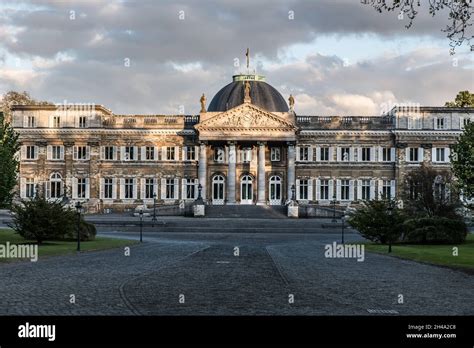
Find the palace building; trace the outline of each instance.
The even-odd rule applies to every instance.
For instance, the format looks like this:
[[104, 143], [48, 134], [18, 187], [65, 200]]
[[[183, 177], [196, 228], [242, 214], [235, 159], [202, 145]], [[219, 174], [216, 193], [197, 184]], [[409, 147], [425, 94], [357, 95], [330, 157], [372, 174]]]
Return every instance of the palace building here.
[[67, 198], [83, 202], [89, 212], [127, 211], [143, 205], [174, 205], [193, 202], [198, 196], [198, 187], [207, 205], [283, 205], [293, 198], [301, 205], [328, 205], [334, 200], [342, 207], [362, 200], [396, 196], [405, 173], [425, 161], [439, 168], [450, 168], [450, 147], [461, 133], [465, 124], [474, 118], [474, 108], [425, 107], [407, 108], [396, 107], [386, 114], [374, 116], [334, 116], [296, 115], [294, 111], [295, 100], [291, 95], [288, 104], [279, 92], [265, 81], [263, 75], [233, 75], [233, 81], [217, 92], [206, 109], [206, 96], [201, 96], [201, 112], [197, 115], [118, 115], [101, 105], [18, 105], [13, 108], [13, 127], [20, 133], [21, 155], [18, 192], [21, 198], [33, 197], [38, 190], [51, 199]]

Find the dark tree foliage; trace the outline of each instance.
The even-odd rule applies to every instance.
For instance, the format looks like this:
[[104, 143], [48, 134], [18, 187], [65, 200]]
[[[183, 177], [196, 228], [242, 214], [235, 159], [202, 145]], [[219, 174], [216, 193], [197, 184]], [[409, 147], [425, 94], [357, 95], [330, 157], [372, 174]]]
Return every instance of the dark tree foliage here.
[[392, 12], [390, 11], [401, 13], [409, 19], [409, 23], [405, 25], [407, 29], [411, 27], [418, 13], [419, 7], [428, 5], [429, 14], [433, 16], [442, 11], [448, 10], [448, 16], [449, 24], [442, 30], [450, 41], [450, 53], [455, 54], [456, 47], [460, 46], [464, 44], [468, 45], [473, 52], [474, 48], [474, 34], [472, 34], [472, 29], [474, 13], [474, 8], [472, 0], [381, 0], [361, 0], [362, 4], [371, 6], [380, 13], [385, 11]]
[[460, 91], [456, 96], [454, 101], [450, 101], [445, 103], [446, 108], [447, 107], [474, 107], [474, 94], [469, 92], [468, 90], [464, 91]]
[[474, 197], [474, 122], [470, 122], [466, 126], [457, 143], [452, 147], [451, 162], [453, 171], [460, 189], [465, 197], [469, 199]]
[[17, 182], [17, 176], [19, 165], [19, 161], [17, 155], [20, 147], [18, 141], [19, 135], [13, 129], [10, 124], [6, 121], [2, 112], [0, 112], [0, 208], [9, 208], [11, 204], [14, 194], [13, 190]]

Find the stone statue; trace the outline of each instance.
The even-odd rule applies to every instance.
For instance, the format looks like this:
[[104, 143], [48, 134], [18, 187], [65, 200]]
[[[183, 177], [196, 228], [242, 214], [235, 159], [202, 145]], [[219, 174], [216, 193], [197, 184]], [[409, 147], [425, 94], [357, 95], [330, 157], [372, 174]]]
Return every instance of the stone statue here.
[[204, 93], [203, 93], [200, 99], [201, 107], [201, 111], [199, 112], [204, 113], [206, 112], [206, 98]]
[[249, 81], [247, 81], [245, 82], [244, 97], [244, 103], [249, 103], [251, 102], [250, 91], [250, 85]]
[[290, 110], [293, 110], [295, 101], [293, 96], [292, 95], [291, 93], [288, 100], [289, 102]]

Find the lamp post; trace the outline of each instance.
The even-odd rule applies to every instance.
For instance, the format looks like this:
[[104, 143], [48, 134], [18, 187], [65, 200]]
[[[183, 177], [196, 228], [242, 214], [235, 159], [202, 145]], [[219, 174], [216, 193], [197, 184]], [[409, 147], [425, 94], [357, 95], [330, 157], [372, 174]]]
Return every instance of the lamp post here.
[[343, 215], [341, 218], [342, 226], [342, 228], [341, 243], [344, 244], [344, 232], [345, 224], [344, 226], [345, 221], [345, 217]]
[[139, 212], [140, 222], [140, 242], [144, 241], [142, 240], [143, 226], [143, 211], [141, 208]]
[[336, 199], [336, 195], [333, 195], [333, 199], [331, 203], [333, 206], [333, 217], [331, 222], [335, 223], [336, 221], [336, 203], [337, 203]]
[[153, 193], [153, 214], [152, 223], [152, 227], [154, 227], [154, 223], [157, 221], [156, 216], [156, 193]]
[[[393, 208], [392, 205], [388, 205], [390, 206], [387, 209], [387, 213], [389, 217], [390, 228], [394, 228], [391, 224], [392, 216], [393, 212]], [[392, 238], [391, 233], [389, 233], [388, 244], [389, 242], [389, 247], [388, 252], [391, 253], [392, 251]]]
[[80, 252], [80, 232], [81, 214], [82, 206], [81, 202], [78, 201], [75, 206], [75, 207], [77, 211], [78, 220], [77, 221], [77, 251]]
[[294, 183], [291, 187], [292, 196], [291, 200], [294, 201], [296, 200], [296, 189]]
[[202, 200], [202, 186], [199, 182], [198, 187], [198, 196], [197, 200], [200, 201]]

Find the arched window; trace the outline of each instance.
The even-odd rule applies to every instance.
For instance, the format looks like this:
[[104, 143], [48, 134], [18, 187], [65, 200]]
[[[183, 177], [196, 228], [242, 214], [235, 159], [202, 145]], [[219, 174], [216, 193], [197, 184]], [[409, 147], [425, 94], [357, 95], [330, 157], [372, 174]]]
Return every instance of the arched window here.
[[50, 176], [50, 180], [49, 187], [50, 185], [49, 194], [50, 192], [49, 197], [52, 198], [59, 198], [61, 197], [63, 193], [62, 180], [62, 176], [58, 173], [52, 173]]
[[282, 193], [281, 187], [282, 183], [281, 177], [277, 176], [271, 176], [269, 182], [269, 196], [270, 204], [273, 205], [281, 205]]
[[249, 175], [244, 175], [241, 179], [241, 204], [252, 204], [253, 202], [253, 178]]
[[223, 176], [221, 175], [215, 175], [212, 180], [212, 200], [213, 204], [219, 205], [224, 204], [225, 194], [225, 180]]

